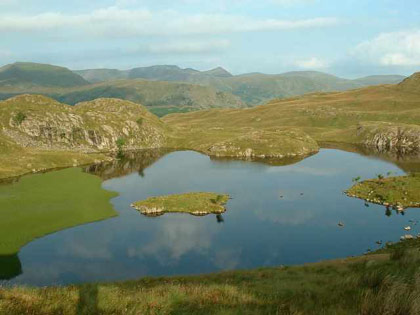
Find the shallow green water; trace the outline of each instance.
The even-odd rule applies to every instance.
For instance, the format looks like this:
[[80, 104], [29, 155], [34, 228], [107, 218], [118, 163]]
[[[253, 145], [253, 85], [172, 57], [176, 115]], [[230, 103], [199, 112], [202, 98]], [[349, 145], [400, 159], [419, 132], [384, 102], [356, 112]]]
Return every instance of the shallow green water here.
[[0, 256], [9, 256], [17, 253], [22, 246], [35, 239], [60, 230], [86, 223], [105, 219], [118, 215], [109, 201], [118, 194], [101, 189], [101, 178], [88, 174], [77, 168], [71, 168], [63, 170], [23, 177], [15, 183], [0, 185]]

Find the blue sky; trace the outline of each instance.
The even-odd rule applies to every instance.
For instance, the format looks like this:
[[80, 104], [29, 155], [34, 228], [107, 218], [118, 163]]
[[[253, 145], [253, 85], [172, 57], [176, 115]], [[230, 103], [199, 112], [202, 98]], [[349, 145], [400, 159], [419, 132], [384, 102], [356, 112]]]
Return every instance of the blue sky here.
[[257, 1], [245, 0], [110, 0], [102, 1], [0, 0], [0, 65], [16, 61], [30, 61], [57, 64], [74, 69], [97, 68], [128, 68], [158, 64], [176, 64], [182, 67], [191, 67], [203, 70], [221, 66], [236, 74], [248, 72], [278, 73], [295, 70], [318, 70], [346, 77], [355, 77], [373, 74], [409, 74], [420, 70], [420, 1], [410, 0], [392, 1], [382, 0], [261, 0]]

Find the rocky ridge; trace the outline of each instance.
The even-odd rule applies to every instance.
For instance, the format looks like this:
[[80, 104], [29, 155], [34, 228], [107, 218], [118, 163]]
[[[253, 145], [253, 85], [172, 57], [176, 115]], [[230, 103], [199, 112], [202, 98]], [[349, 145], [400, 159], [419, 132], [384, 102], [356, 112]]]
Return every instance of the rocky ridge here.
[[58, 150], [90, 152], [113, 151], [118, 150], [118, 139], [122, 142], [125, 150], [131, 150], [147, 148], [156, 148], [164, 146], [166, 137], [165, 132], [165, 127], [156, 116], [149, 113], [146, 109], [139, 105], [131, 102], [114, 99], [98, 99], [93, 101], [78, 104], [74, 107], [62, 104], [43, 96], [22, 95], [0, 103], [2, 133], [22, 147], [31, 147], [46, 150]]

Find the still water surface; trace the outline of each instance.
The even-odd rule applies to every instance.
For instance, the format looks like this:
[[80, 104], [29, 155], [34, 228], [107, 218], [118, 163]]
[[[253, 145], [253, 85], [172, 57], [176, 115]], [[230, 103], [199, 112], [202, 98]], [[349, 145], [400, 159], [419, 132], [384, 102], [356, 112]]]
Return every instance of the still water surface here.
[[[404, 174], [403, 170], [394, 164], [380, 160], [338, 150], [324, 149], [318, 154], [292, 165], [276, 166], [240, 161], [216, 161], [196, 152], [175, 152], [162, 157], [152, 164], [141, 161], [136, 161], [141, 171], [136, 171], [136, 164], [128, 171], [118, 173], [119, 177], [113, 178], [115, 170], [91, 168], [90, 170], [108, 179], [103, 182], [103, 189], [119, 192], [119, 196], [110, 201], [119, 213], [118, 217], [65, 230], [44, 237], [27, 244], [18, 254], [23, 273], [7, 282], [13, 284], [48, 285], [100, 281], [133, 279], [146, 276], [207, 273], [216, 271], [303, 263], [362, 254], [367, 250], [378, 248], [375, 241], [396, 241], [406, 232], [402, 229], [411, 220], [420, 220], [420, 210], [410, 209], [403, 215], [393, 212], [387, 216], [384, 207], [376, 205], [365, 206], [363, 201], [345, 196], [342, 191], [351, 186], [353, 177], [371, 178], [389, 171]], [[234, 198], [227, 203], [227, 212], [220, 217], [213, 215], [198, 218], [187, 214], [167, 214], [160, 217], [148, 218], [129, 207], [132, 202], [151, 196], [192, 191], [211, 191], [230, 194]], [[342, 228], [338, 227], [338, 221], [346, 225]], [[418, 234], [416, 226], [411, 234]]]

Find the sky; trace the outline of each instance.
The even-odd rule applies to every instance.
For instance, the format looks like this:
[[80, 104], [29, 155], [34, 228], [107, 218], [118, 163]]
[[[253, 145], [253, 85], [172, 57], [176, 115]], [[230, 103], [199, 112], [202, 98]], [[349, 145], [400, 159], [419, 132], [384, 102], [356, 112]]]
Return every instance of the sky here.
[[219, 0], [74, 0], [70, 1], [44, 0], [0, 0], [0, 65], [21, 61], [39, 62], [65, 66], [71, 69], [108, 68], [126, 69], [159, 64], [171, 64], [186, 68], [205, 70], [221, 66], [235, 74], [252, 72], [279, 73], [290, 71], [315, 70], [350, 78], [376, 74], [398, 74], [407, 75], [420, 70], [420, 0], [412, 0]]

